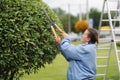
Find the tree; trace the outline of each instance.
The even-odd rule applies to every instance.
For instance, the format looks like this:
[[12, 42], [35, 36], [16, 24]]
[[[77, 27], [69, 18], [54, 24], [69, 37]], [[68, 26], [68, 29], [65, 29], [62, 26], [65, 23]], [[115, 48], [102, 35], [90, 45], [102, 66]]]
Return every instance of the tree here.
[[65, 12], [65, 11], [60, 8], [57, 8], [53, 9], [54, 11], [58, 16], [62, 24], [65, 31], [68, 32], [68, 18], [70, 15], [71, 20], [70, 24], [71, 22], [71, 31], [75, 32], [74, 26], [75, 26], [76, 21], [78, 21], [78, 17], [75, 16], [69, 13], [69, 14]]
[[[100, 20], [100, 17], [102, 12], [99, 11], [95, 8], [91, 8], [90, 12], [89, 16], [90, 14], [90, 18], [92, 18], [94, 22], [93, 25], [94, 28], [98, 29]], [[104, 13], [103, 15], [103, 19], [108, 19], [108, 13]], [[109, 22], [102, 22], [102, 26], [108, 26], [109, 24]], [[111, 17], [114, 18], [115, 16], [115, 12], [111, 12]], [[119, 24], [119, 22], [116, 22], [116, 26], [120, 25]]]
[[46, 63], [51, 63], [52, 61], [55, 57], [58, 52], [58, 48], [57, 50], [55, 43], [54, 45], [53, 35], [51, 35], [51, 31], [49, 23], [46, 17], [43, 13], [42, 11], [42, 7], [44, 7], [46, 11], [52, 20], [60, 26], [61, 26], [60, 22], [58, 18], [50, 8], [44, 3], [40, 0], [0, 0], [0, 79], [8, 80], [19, 79], [20, 76], [26, 73], [29, 74], [32, 72], [36, 72], [39, 68], [44, 67]]
[[82, 32], [83, 33], [87, 28], [88, 30], [89, 25], [88, 27], [88, 23], [87, 20], [80, 20], [76, 22], [75, 27], [76, 32]]
[[60, 8], [53, 8], [53, 11], [60, 17], [66, 14], [66, 12]]
[[93, 21], [93, 27], [97, 29], [98, 29], [100, 20], [100, 15], [101, 15], [100, 11], [99, 11], [95, 8], [91, 8], [90, 11], [89, 15], [91, 19], [92, 17]]

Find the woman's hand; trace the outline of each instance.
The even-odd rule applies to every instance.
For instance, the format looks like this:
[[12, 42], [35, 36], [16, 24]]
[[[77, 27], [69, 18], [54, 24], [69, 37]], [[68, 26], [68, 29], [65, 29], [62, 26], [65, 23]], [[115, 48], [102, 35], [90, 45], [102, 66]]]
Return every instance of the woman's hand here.
[[63, 31], [62, 31], [60, 32], [63, 38], [64, 38], [69, 35], [65, 32]]
[[55, 24], [56, 27], [61, 34], [64, 39], [68, 34], [59, 27], [59, 26]]
[[55, 41], [58, 45], [61, 44], [61, 40], [59, 36], [54, 36], [54, 39]]

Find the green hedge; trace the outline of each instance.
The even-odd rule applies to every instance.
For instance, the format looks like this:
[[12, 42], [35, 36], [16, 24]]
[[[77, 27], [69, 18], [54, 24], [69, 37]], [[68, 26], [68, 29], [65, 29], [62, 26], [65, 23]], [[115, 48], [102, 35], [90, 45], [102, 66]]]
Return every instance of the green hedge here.
[[56, 46], [54, 42], [52, 33], [51, 32], [50, 25], [44, 14], [43, 15], [42, 7], [44, 7], [48, 14], [53, 20], [56, 23], [60, 26], [61, 26], [59, 19], [57, 17], [51, 9], [44, 3], [40, 0], [0, 0], [0, 79], [8, 80], [19, 79], [20, 76], [26, 73], [30, 74], [32, 72], [36, 72], [39, 68], [44, 67], [45, 64], [47, 63], [51, 63], [52, 61], [55, 57], [58, 52], [57, 46]]

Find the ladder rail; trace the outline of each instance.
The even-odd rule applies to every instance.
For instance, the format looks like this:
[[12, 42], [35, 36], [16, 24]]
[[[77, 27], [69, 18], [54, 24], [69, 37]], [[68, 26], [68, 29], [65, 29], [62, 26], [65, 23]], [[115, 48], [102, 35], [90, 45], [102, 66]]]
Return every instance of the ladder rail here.
[[104, 76], [103, 79], [104, 80], [106, 80], [107, 72], [108, 72], [108, 68], [110, 56], [111, 51], [112, 47], [112, 39], [109, 45], [110, 47], [105, 50], [108, 50], [107, 55], [108, 56], [98, 56], [97, 59], [106, 59], [105, 65], [98, 65], [97, 68], [105, 68], [105, 70], [103, 74], [97, 74], [97, 76]]
[[103, 2], [102, 12], [101, 13], [99, 25], [98, 31], [99, 30], [98, 34], [100, 34], [100, 29], [102, 25], [102, 20], [104, 11], [105, 5], [105, 0]]
[[[111, 40], [110, 47], [108, 53], [108, 60], [106, 61], [106, 65], [107, 65], [105, 69], [105, 73], [106, 75], [108, 71], [108, 67], [110, 59], [110, 55], [112, 47], [112, 42]], [[106, 80], [106, 76], [105, 75], [104, 80]]]
[[[115, 40], [115, 37], [113, 29], [115, 29], [113, 27], [111, 15], [108, 3], [106, 0], [107, 10], [108, 8], [108, 14], [109, 22], [111, 30], [113, 40]], [[116, 46], [116, 41], [113, 41], [114, 45], [114, 49], [116, 58], [117, 66], [118, 66], [119, 74], [120, 74], [119, 59], [119, 57], [117, 56], [119, 56], [117, 52], [117, 46], [116, 48], [117, 44]], [[119, 77], [120, 79], [120, 76]]]
[[[120, 0], [118, 0], [117, 10], [118, 8], [118, 10], [115, 14], [115, 18], [117, 18], [118, 14], [120, 17], [119, 11], [120, 13]], [[116, 24], [116, 23], [115, 21], [113, 25], [115, 26]], [[115, 27], [113, 28], [115, 29]]]
[[[102, 25], [102, 21], [104, 13], [105, 5], [106, 0], [104, 0], [103, 3], [102, 12], [101, 13], [99, 25], [99, 36], [101, 32], [101, 30], [100, 29]], [[105, 71], [103, 74], [96, 74], [96, 76], [103, 76], [103, 79], [106, 80], [106, 74], [108, 66], [107, 68], [106, 66]], [[103, 59], [107, 59], [106, 64], [108, 62], [108, 58], [110, 57], [107, 56], [100, 56], [96, 58], [99, 59], [99, 58], [101, 59], [105, 58]], [[98, 68], [97, 69], [98, 71]]]

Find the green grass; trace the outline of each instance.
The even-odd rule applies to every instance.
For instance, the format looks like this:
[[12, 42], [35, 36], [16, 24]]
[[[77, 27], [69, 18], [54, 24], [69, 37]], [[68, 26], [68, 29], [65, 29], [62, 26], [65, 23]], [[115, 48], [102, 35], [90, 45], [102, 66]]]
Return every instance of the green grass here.
[[[109, 65], [108, 66], [107, 79], [105, 80], [119, 80], [118, 71], [116, 60], [114, 50], [112, 49], [110, 56]], [[106, 59], [97, 59], [97, 64], [106, 64]], [[98, 68], [97, 71], [97, 73], [104, 73], [105, 69], [106, 68]], [[107, 51], [98, 51], [97, 54], [100, 55], [106, 55]], [[96, 77], [96, 79], [94, 80], [103, 80], [103, 76], [99, 77], [100, 76]]]
[[67, 70], [68, 64], [66, 60], [65, 60], [61, 54], [58, 54], [56, 58], [53, 62], [52, 64], [47, 64], [45, 67], [45, 68], [40, 69], [37, 74], [34, 74], [34, 73], [30, 75], [26, 75], [21, 78], [20, 80], [67, 80], [66, 75], [67, 77]]
[[[66, 75], [67, 77], [67, 73], [68, 63], [63, 57], [61, 54], [58, 54], [55, 60], [54, 60], [52, 64], [46, 64], [45, 68], [40, 69], [38, 72], [39, 73], [34, 74], [34, 73], [29, 75], [25, 75], [21, 78], [19, 79], [22, 80], [67, 80]], [[115, 55], [113, 49], [110, 56], [110, 58], [108, 70], [107, 76], [107, 80], [118, 80], [118, 69], [116, 63]], [[106, 55], [107, 51], [103, 51], [99, 50], [97, 55]], [[97, 63], [100, 64], [105, 64], [106, 60], [104, 59], [100, 60], [97, 60]], [[102, 69], [98, 68], [97, 73], [103, 73], [104, 71], [104, 69]], [[96, 79], [94, 80], [103, 80], [103, 77], [96, 77]], [[81, 42], [79, 42], [74, 42], [74, 44], [77, 44]]]

